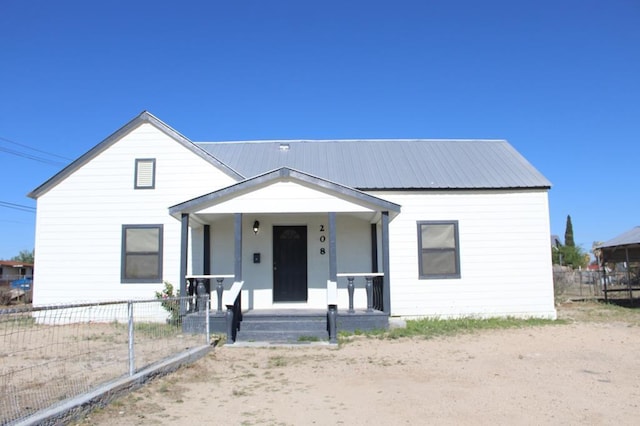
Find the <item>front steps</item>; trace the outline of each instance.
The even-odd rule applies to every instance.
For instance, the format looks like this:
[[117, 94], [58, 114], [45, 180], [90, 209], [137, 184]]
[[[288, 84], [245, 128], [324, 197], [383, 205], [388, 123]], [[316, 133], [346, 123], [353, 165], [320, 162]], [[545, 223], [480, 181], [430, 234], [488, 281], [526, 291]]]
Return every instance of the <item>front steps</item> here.
[[[280, 309], [278, 310], [250, 310], [243, 312], [243, 318], [236, 336], [236, 342], [301, 343], [318, 341], [325, 342], [329, 339], [327, 327], [327, 310]], [[349, 313], [345, 310], [339, 310], [336, 321], [338, 333], [342, 331], [352, 332], [388, 328], [388, 315], [379, 311], [367, 312], [363, 310], [358, 310], [353, 313]], [[183, 319], [183, 329], [185, 333], [199, 333], [204, 329], [205, 314], [201, 312], [186, 315]], [[224, 313], [218, 313], [210, 311], [209, 317], [211, 333], [226, 333], [226, 321]]]
[[236, 338], [236, 342], [266, 342], [277, 343], [284, 342], [289, 343], [315, 341], [328, 341], [327, 320], [326, 311], [310, 310], [288, 310], [268, 311], [252, 310], [244, 313]]

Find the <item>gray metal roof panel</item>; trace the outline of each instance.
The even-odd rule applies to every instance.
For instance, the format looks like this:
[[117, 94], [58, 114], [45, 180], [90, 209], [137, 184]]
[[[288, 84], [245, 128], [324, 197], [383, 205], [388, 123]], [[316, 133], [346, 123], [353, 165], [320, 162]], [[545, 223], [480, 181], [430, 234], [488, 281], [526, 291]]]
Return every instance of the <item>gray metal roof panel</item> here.
[[[226, 142], [201, 142], [196, 144], [232, 169], [247, 177], [257, 176], [267, 171], [283, 167], [295, 169], [355, 188], [368, 189], [455, 189], [508, 188], [549, 188], [551, 183], [507, 142], [503, 140], [404, 140], [290, 140]], [[288, 149], [280, 149], [281, 145], [288, 145]]]
[[605, 248], [612, 247], [629, 245], [640, 244], [640, 225], [633, 228], [605, 242], [598, 246], [600, 248]]

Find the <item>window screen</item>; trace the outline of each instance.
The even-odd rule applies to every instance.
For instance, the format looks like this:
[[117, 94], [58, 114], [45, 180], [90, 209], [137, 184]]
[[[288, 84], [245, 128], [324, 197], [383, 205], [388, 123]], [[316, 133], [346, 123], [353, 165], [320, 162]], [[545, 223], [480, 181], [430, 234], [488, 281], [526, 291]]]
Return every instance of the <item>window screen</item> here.
[[419, 270], [420, 278], [460, 278], [460, 273], [458, 227], [458, 221], [420, 221], [418, 225], [419, 265]]

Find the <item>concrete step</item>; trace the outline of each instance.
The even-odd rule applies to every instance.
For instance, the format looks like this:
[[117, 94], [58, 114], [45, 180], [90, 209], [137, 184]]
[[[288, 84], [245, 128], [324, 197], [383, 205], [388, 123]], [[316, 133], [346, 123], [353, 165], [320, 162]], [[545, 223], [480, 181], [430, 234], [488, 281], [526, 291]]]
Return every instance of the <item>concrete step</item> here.
[[255, 313], [244, 316], [239, 330], [237, 334], [236, 341], [247, 342], [253, 341], [276, 342], [292, 342], [320, 340], [327, 340], [328, 338], [326, 314], [297, 313], [297, 314], [281, 313]]
[[274, 343], [285, 342], [292, 343], [308, 341], [324, 341], [328, 340], [328, 332], [324, 330], [284, 331], [278, 330], [273, 330], [269, 331], [265, 330], [255, 331], [247, 331], [242, 329], [237, 333], [236, 342], [269, 342]]
[[314, 318], [312, 319], [273, 319], [255, 320], [257, 319], [244, 320], [241, 324], [241, 331], [270, 331], [274, 330], [289, 331], [305, 331], [322, 330], [326, 329], [326, 318]]

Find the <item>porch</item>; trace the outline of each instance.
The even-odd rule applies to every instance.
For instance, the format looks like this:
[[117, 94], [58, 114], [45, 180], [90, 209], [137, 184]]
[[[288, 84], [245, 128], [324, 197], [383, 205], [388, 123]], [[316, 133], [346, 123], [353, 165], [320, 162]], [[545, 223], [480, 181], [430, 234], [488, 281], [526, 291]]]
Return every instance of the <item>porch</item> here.
[[[309, 338], [326, 338], [335, 343], [338, 330], [387, 328], [390, 311], [389, 238], [389, 222], [400, 212], [400, 206], [386, 200], [296, 171], [282, 168], [169, 208], [171, 214], [181, 221], [180, 294], [209, 296], [213, 311], [208, 315], [214, 331], [226, 332], [229, 341], [263, 339], [304, 338], [305, 331], [314, 331]], [[191, 322], [208, 316], [200, 309], [194, 311], [183, 307], [181, 313], [187, 330]]]
[[[363, 273], [338, 274], [338, 278], [346, 278], [346, 289], [349, 295], [349, 303], [339, 310], [336, 304], [328, 305], [328, 309], [294, 309], [285, 307], [276, 309], [242, 309], [242, 282], [236, 282], [225, 292], [222, 278], [214, 276], [195, 278], [191, 276], [187, 278], [188, 289], [195, 289], [190, 303], [185, 307], [186, 314], [182, 318], [182, 328], [187, 333], [201, 330], [208, 314], [210, 333], [226, 334], [228, 343], [243, 342], [296, 343], [319, 341], [337, 342], [337, 331], [354, 332], [388, 328], [389, 315], [383, 311], [382, 273], [369, 274]], [[218, 296], [207, 312], [205, 303], [199, 302], [207, 298], [205, 282], [216, 279], [216, 292]], [[356, 283], [362, 284], [367, 294], [367, 307], [354, 305], [354, 296]], [[327, 294], [334, 293], [333, 300], [337, 295], [338, 286], [329, 281], [327, 285]]]

